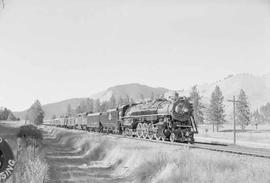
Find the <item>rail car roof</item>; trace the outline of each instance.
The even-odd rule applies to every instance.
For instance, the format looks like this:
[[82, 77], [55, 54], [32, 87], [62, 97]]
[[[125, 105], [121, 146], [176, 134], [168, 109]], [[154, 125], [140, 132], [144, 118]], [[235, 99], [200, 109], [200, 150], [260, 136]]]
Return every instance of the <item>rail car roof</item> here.
[[101, 115], [101, 113], [91, 113], [86, 116], [94, 116]]
[[108, 112], [113, 112], [119, 110], [116, 108], [112, 109], [110, 109], [105, 112], [105, 113]]

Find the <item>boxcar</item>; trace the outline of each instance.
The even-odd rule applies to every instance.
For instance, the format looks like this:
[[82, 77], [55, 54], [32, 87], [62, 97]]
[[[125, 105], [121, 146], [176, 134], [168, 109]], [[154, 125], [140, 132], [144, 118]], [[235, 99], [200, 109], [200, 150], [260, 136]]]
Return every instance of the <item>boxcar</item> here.
[[64, 118], [58, 118], [60, 127], [64, 127]]
[[100, 122], [100, 114], [102, 113], [91, 113], [93, 114], [88, 114], [87, 117], [87, 130], [90, 131], [96, 131], [101, 132], [102, 130], [102, 126]]
[[75, 128], [75, 118], [73, 117], [69, 117], [67, 123], [67, 127], [70, 128]]
[[101, 113], [100, 118], [101, 123], [103, 127], [103, 131], [106, 132], [114, 133], [118, 133], [119, 131], [120, 126], [119, 125], [119, 113], [118, 109], [112, 109], [105, 112]]
[[78, 114], [76, 118], [76, 127], [80, 129], [86, 129], [87, 125], [87, 113], [80, 113], [82, 114]]

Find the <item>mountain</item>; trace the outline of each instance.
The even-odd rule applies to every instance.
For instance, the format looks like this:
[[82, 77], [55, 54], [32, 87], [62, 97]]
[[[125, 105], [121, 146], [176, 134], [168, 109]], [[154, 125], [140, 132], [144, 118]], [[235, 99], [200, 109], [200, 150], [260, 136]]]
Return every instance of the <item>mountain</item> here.
[[[216, 86], [218, 85], [221, 89], [223, 93], [224, 97], [224, 102], [227, 112], [232, 110], [232, 104], [226, 101], [229, 99], [232, 99], [233, 96], [238, 96], [240, 89], [243, 89], [246, 93], [248, 97], [251, 109], [256, 109], [270, 101], [270, 74], [261, 76], [257, 76], [250, 74], [244, 73], [242, 74], [230, 75], [227, 77], [221, 80], [216, 81], [216, 82], [199, 85], [198, 84], [198, 89], [203, 97], [203, 102], [205, 103], [209, 103], [210, 98], [213, 91]], [[190, 89], [190, 88], [186, 90], [185, 90], [183, 94], [185, 94], [189, 93]]]
[[117, 99], [121, 98], [120, 97], [124, 98], [128, 96], [129, 98], [133, 98], [134, 100], [138, 100], [143, 97], [146, 98], [151, 98], [152, 94], [153, 95], [156, 97], [157, 97], [163, 94], [168, 91], [170, 91], [168, 89], [159, 87], [156, 88], [143, 85], [136, 83], [130, 83], [132, 84], [119, 85], [112, 87], [109, 88], [105, 91], [93, 95], [89, 98], [97, 99], [97, 98], [101, 100], [102, 101], [109, 101], [112, 95]]
[[[156, 98], [157, 97], [170, 90], [163, 88], [156, 88], [143, 85], [136, 83], [132, 83], [130, 84], [120, 85], [108, 88], [107, 90], [100, 92], [89, 97], [90, 98], [96, 99], [100, 99], [101, 102], [108, 101], [110, 100], [111, 96], [114, 96], [117, 100], [121, 97], [123, 98], [127, 97], [131, 98], [136, 101], [140, 99], [143, 95], [144, 98], [150, 98], [153, 94]], [[45, 113], [45, 118], [50, 118], [54, 115], [58, 116], [63, 115], [66, 113], [69, 103], [74, 110], [81, 102], [87, 98], [72, 98], [74, 99], [70, 99], [54, 103], [47, 104], [42, 106], [43, 109]], [[14, 112], [14, 114], [24, 120], [26, 113], [27, 110], [20, 112]]]
[[[226, 109], [227, 114], [231, 113], [232, 108], [232, 104], [226, 101], [231, 98], [235, 95], [236, 96], [240, 93], [240, 89], [244, 89], [248, 97], [251, 109], [256, 109], [270, 101], [270, 74], [265, 75], [261, 76], [257, 76], [250, 74], [237, 74], [235, 75], [230, 75], [223, 79], [210, 83], [202, 84], [198, 86], [200, 93], [203, 97], [203, 103], [208, 104], [210, 99], [211, 94], [217, 84], [221, 89], [224, 96], [224, 102]], [[143, 98], [149, 98], [153, 95], [156, 97], [168, 92], [169, 90], [165, 88], [156, 88], [136, 83], [129, 84], [119, 85], [111, 87], [106, 90], [90, 96], [89, 98], [100, 99], [101, 102], [110, 100], [111, 96], [114, 96], [117, 100], [121, 97], [123, 98], [127, 97], [131, 98], [136, 101], [141, 99], [143, 94]], [[46, 114], [46, 118], [50, 118], [55, 114], [57, 117], [66, 113], [67, 107], [69, 103], [74, 110], [81, 102], [87, 98], [74, 98], [63, 101], [44, 105], [43, 108]], [[14, 112], [14, 114], [22, 119], [24, 118], [26, 111], [21, 112]], [[180, 95], [189, 96], [190, 88], [182, 91], [179, 91]]]
[[[70, 99], [54, 103], [53, 103], [42, 105], [42, 107], [45, 113], [45, 118], [51, 118], [53, 115], [60, 116], [65, 114], [67, 110], [68, 105], [70, 104], [72, 108], [73, 108], [77, 107], [80, 103], [82, 101], [86, 99], [87, 98], [74, 98]], [[14, 112], [14, 115], [20, 118], [21, 119], [25, 119], [25, 117], [27, 110], [23, 110], [25, 111], [18, 112]]]

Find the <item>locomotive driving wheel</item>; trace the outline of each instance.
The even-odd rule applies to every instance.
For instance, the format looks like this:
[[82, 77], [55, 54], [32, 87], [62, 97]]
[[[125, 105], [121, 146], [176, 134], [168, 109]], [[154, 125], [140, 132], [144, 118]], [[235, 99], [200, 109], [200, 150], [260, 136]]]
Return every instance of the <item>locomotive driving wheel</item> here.
[[145, 122], [143, 125], [143, 126], [142, 130], [143, 128], [142, 132], [143, 134], [142, 136], [145, 140], [148, 136], [148, 126]]
[[157, 133], [154, 133], [153, 135], [153, 139], [157, 140], [158, 138]]
[[139, 138], [141, 138], [143, 134], [142, 129], [142, 125], [140, 122], [137, 126], [136, 133]]
[[154, 128], [152, 124], [149, 124], [148, 131], [148, 135], [149, 139], [153, 139], [154, 135]]

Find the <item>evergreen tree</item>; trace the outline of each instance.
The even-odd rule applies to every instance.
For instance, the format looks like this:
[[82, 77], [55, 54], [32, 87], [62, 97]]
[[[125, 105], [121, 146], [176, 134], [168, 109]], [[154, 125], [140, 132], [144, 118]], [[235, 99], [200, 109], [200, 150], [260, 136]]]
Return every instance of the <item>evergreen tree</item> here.
[[124, 105], [124, 101], [122, 97], [120, 96], [118, 100], [118, 106], [120, 106]]
[[86, 105], [87, 107], [85, 112], [93, 112], [94, 110], [94, 101], [95, 100], [88, 98], [86, 100]]
[[7, 120], [9, 115], [11, 112], [11, 111], [6, 108], [2, 109], [0, 111], [0, 120]]
[[224, 99], [223, 95], [219, 87], [220, 86], [216, 86], [215, 90], [213, 91], [211, 96], [210, 105], [208, 109], [208, 117], [211, 122], [213, 125], [213, 130], [214, 132], [214, 127], [216, 124], [216, 128], [217, 132], [219, 130], [219, 126], [225, 122], [224, 105], [223, 103]]
[[56, 119], [57, 118], [55, 114], [54, 114], [51, 119]]
[[126, 95], [126, 96], [124, 100], [124, 104], [126, 105], [130, 103], [130, 99], [129, 95]]
[[71, 104], [68, 104], [67, 109], [66, 115], [68, 116], [72, 116], [72, 111]]
[[145, 98], [143, 94], [140, 94], [140, 99], [142, 102], [146, 99]]
[[130, 104], [134, 104], [135, 102], [133, 98], [130, 98]]
[[260, 112], [263, 117], [263, 120], [267, 122], [270, 122], [270, 103], [267, 103], [267, 104], [263, 106], [260, 108]]
[[98, 99], [96, 99], [94, 103], [94, 112], [100, 112], [100, 108], [101, 104], [100, 106], [100, 100]]
[[151, 101], [155, 99], [155, 97], [154, 92], [151, 92], [151, 96], [150, 99]]
[[201, 102], [202, 97], [201, 97], [197, 88], [197, 86], [193, 86], [190, 94], [190, 97], [193, 104], [193, 108], [194, 112], [193, 112], [195, 120], [198, 123], [203, 123], [204, 121], [204, 115], [202, 111], [204, 107], [202, 103]]
[[43, 123], [44, 116], [44, 112], [40, 103], [39, 100], [36, 100], [34, 104], [29, 108], [31, 109], [28, 109], [27, 114], [28, 119], [32, 124], [39, 125]]
[[17, 119], [11, 111], [10, 111], [7, 118], [7, 121], [16, 121]]
[[248, 98], [244, 90], [242, 89], [241, 88], [240, 93], [238, 96], [238, 101], [240, 101], [236, 103], [236, 115], [237, 123], [241, 126], [242, 130], [250, 123], [250, 110], [248, 102]]
[[78, 105], [76, 109], [75, 110], [76, 114], [78, 114], [82, 113], [82, 110], [81, 105]]
[[113, 94], [110, 99], [109, 106], [111, 109], [113, 108], [117, 108], [116, 107], [117, 103], [116, 105], [116, 100]]
[[256, 127], [257, 130], [257, 126], [261, 123], [262, 123], [263, 119], [263, 116], [260, 114], [258, 109], [256, 110], [252, 113], [252, 118], [254, 123]]
[[103, 104], [100, 105], [100, 110], [98, 111], [103, 112], [104, 112], [108, 110], [109, 107], [108, 102], [105, 101], [101, 103]]

